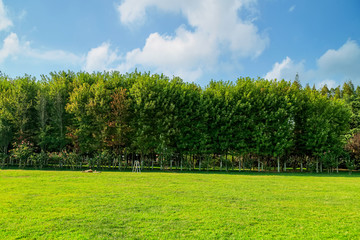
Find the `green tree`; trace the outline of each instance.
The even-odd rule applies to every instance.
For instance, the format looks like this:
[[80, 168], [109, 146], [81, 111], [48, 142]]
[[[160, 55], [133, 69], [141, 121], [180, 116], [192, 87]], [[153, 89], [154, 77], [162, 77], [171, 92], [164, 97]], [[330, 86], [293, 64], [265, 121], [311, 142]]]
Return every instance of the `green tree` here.
[[125, 148], [130, 145], [129, 141], [131, 140], [129, 135], [131, 130], [129, 122], [130, 112], [129, 113], [130, 104], [130, 100], [127, 95], [126, 89], [120, 88], [122, 89], [115, 89], [111, 95], [110, 110], [110, 114], [108, 124], [108, 131], [106, 140], [108, 145], [118, 154], [124, 153]]
[[342, 91], [342, 95], [343, 97], [347, 102], [351, 100], [350, 99], [355, 93], [355, 91], [353, 83], [350, 81], [346, 81], [348, 82], [344, 82], [342, 89], [343, 89]]
[[50, 109], [49, 119], [51, 127], [51, 146], [48, 147], [53, 151], [57, 151], [59, 152], [63, 151], [68, 142], [66, 138], [67, 131], [66, 128], [69, 127], [72, 118], [74, 117], [66, 111], [65, 108], [68, 103], [70, 96], [70, 94], [73, 90], [74, 86], [73, 81], [76, 75], [72, 72], [62, 72], [54, 73], [50, 73], [50, 78], [47, 78], [47, 82], [49, 86], [49, 92], [50, 98], [49, 103], [51, 108]]
[[43, 83], [39, 83], [39, 88], [35, 101], [35, 107], [37, 111], [38, 115], [38, 119], [39, 125], [37, 141], [40, 147], [42, 152], [47, 150], [48, 147], [51, 142], [50, 128], [49, 119], [50, 98], [48, 86], [46, 82], [41, 82]]
[[327, 86], [326, 84], [322, 87], [321, 92], [321, 94], [324, 96], [329, 97], [330, 95], [330, 91]]

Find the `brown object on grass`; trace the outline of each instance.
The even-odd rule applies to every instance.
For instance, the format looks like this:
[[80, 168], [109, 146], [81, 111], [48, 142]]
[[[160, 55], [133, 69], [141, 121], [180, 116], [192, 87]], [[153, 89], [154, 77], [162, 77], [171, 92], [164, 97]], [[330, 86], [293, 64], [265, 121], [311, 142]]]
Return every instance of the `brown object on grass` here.
[[88, 170], [81, 171], [84, 173], [102, 173], [99, 171], [95, 171], [97, 170], [93, 171], [92, 169], [88, 169]]

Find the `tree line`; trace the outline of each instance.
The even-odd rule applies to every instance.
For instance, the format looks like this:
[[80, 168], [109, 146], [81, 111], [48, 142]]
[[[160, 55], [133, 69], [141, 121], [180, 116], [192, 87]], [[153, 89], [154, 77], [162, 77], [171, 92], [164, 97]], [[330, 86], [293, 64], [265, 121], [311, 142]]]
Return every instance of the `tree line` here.
[[0, 167], [69, 168], [95, 168], [126, 169], [131, 167], [135, 161], [140, 161], [142, 168], [154, 169], [203, 170], [242, 170], [247, 169], [285, 171], [290, 168], [301, 171], [331, 172], [340, 168], [355, 169], [359, 162], [360, 138], [357, 134], [359, 128], [360, 88], [355, 89], [351, 82], [345, 83], [342, 88], [329, 89], [325, 86], [320, 90], [307, 86], [303, 88], [297, 77], [294, 81], [241, 78], [234, 82], [212, 81], [204, 89], [194, 83], [183, 82], [179, 77], [169, 78], [163, 75], [137, 72], [122, 74], [118, 72], [93, 72], [95, 73], [63, 71], [43, 75], [39, 81], [28, 75], [12, 79], [3, 74], [0, 77], [0, 149]]

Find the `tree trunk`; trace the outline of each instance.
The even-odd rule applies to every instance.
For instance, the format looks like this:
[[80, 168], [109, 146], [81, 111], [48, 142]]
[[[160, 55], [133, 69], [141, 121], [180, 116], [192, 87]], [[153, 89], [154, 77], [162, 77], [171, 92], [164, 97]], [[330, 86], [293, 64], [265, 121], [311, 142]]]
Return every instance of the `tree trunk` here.
[[322, 174], [323, 170], [323, 166], [321, 161], [320, 163], [320, 171]]
[[128, 155], [125, 155], [125, 170], [127, 170], [128, 166]]
[[280, 161], [278, 156], [277, 160], [278, 172], [279, 174], [280, 171]]
[[135, 154], [132, 154], [131, 165], [131, 167], [133, 167], [135, 163]]
[[161, 152], [160, 157], [160, 170], [163, 170], [163, 155]]
[[231, 160], [232, 158], [231, 163], [232, 167], [232, 171], [234, 171], [234, 155], [232, 155], [232, 156]]
[[210, 160], [210, 156], [208, 154], [204, 155], [206, 156], [207, 170], [208, 172], [209, 170]]
[[120, 159], [118, 156], [118, 170], [121, 171], [121, 160], [122, 156], [120, 156]]
[[188, 160], [189, 166], [189, 171], [191, 171], [191, 153], [189, 156], [189, 162]]
[[213, 159], [212, 164], [212, 169], [215, 170], [216, 166], [215, 161], [216, 157], [214, 153], [212, 156], [212, 161]]
[[227, 153], [226, 151], [225, 157], [226, 171], [227, 173], [228, 169], [228, 164], [227, 157]]
[[241, 172], [241, 158], [239, 158], [239, 172]]

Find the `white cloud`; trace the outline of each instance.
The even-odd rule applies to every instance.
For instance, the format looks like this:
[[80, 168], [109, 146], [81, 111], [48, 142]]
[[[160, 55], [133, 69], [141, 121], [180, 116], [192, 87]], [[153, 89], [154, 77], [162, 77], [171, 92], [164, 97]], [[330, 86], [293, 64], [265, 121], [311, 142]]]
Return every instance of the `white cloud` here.
[[83, 60], [83, 57], [77, 55], [73, 53], [62, 50], [53, 50], [43, 51], [35, 49], [29, 48], [27, 48], [25, 54], [29, 57], [37, 59], [55, 62], [64, 62], [76, 65], [80, 64]]
[[292, 5], [289, 9], [289, 10], [287, 11], [292, 12], [295, 10], [296, 6], [297, 5]]
[[16, 34], [15, 33], [11, 33], [4, 39], [3, 43], [3, 47], [0, 50], [0, 63], [1, 63], [7, 58], [11, 56], [15, 56], [21, 52], [21, 47], [19, 43], [19, 40]]
[[139, 65], [149, 67], [162, 72], [168, 75], [176, 75], [181, 74], [180, 76], [184, 78], [189, 76], [193, 79], [185, 79], [188, 80], [196, 80], [195, 77], [201, 77], [202, 69], [215, 64], [217, 54], [214, 41], [206, 38], [203, 34], [197, 32], [195, 33], [188, 31], [181, 26], [176, 32], [176, 37], [162, 36], [157, 33], [151, 34], [148, 38], [143, 49], [135, 49], [127, 53], [125, 57], [125, 61], [118, 68], [127, 70]]
[[347, 78], [352, 79], [356, 79], [360, 80], [360, 46], [356, 42], [352, 40], [348, 40], [346, 43], [337, 50], [331, 49], [329, 50], [317, 60], [318, 69], [322, 75], [327, 76], [342, 75]]
[[120, 58], [117, 56], [116, 52], [111, 50], [110, 48], [110, 44], [108, 43], [104, 43], [98, 47], [91, 49], [88, 53], [86, 57], [84, 69], [85, 70], [90, 72], [95, 71], [100, 71], [109, 70], [110, 66], [116, 61]]
[[123, 24], [129, 25], [143, 22], [146, 17], [146, 10], [150, 7], [156, 7], [163, 11], [180, 13], [187, 19], [188, 23], [194, 30], [192, 31], [181, 25], [175, 32], [175, 36], [163, 35], [157, 33], [153, 33], [149, 35], [143, 48], [138, 48], [128, 52], [125, 57], [125, 61], [117, 68], [128, 70], [137, 66], [142, 66], [151, 68], [157, 71], [170, 72], [170, 75], [178, 73], [182, 73], [181, 77], [188, 76], [193, 76], [190, 78], [199, 78], [204, 70], [213, 69], [217, 64], [221, 52], [231, 52], [234, 58], [240, 58], [249, 57], [254, 58], [260, 55], [268, 45], [269, 41], [268, 37], [260, 35], [258, 30], [249, 17], [253, 18], [252, 14], [245, 16], [239, 17], [239, 10], [246, 10], [251, 13], [255, 12], [254, 8], [255, 0], [239, 0], [217, 1], [199, 0], [195, 1], [191, 0], [176, 1], [158, 0], [124, 0], [117, 8], [120, 15], [120, 19]]
[[165, 72], [165, 75], [170, 76], [171, 76], [171, 73], [174, 75], [175, 76], [180, 76], [184, 79], [189, 82], [194, 82], [198, 80], [202, 75], [203, 74], [203, 70], [199, 67], [200, 68], [190, 70], [186, 69], [185, 70], [181, 69], [176, 70], [168, 73], [169, 72]]
[[277, 62], [273, 65], [273, 69], [266, 74], [264, 78], [273, 79], [275, 78], [280, 79], [293, 80], [296, 73], [298, 72], [300, 76], [300, 80], [304, 83], [316, 83], [317, 87], [321, 87], [326, 84], [330, 88], [349, 80], [358, 85], [360, 84], [360, 47], [355, 40], [349, 40], [337, 50], [331, 49], [327, 51], [316, 61], [317, 65], [317, 69], [305, 69], [304, 61], [296, 63], [287, 56], [281, 63]]
[[297, 73], [302, 76], [304, 72], [304, 62], [296, 63], [288, 57], [286, 57], [281, 63], [277, 62], [273, 65], [273, 69], [265, 75], [265, 79], [275, 79], [282, 80], [280, 79], [294, 80]]
[[12, 26], [13, 24], [11, 20], [7, 17], [7, 13], [4, 5], [2, 1], [3, 0], [0, 0], [0, 31], [4, 30]]
[[29, 42], [20, 42], [18, 37], [16, 33], [10, 33], [3, 41], [3, 45], [0, 51], [0, 64], [4, 62], [7, 58], [11, 57], [15, 58], [20, 57], [26, 57], [35, 60], [42, 60], [54, 62], [65, 63], [69, 63], [73, 64], [78, 65], [83, 61], [81, 56], [78, 56], [72, 53], [61, 50], [55, 50], [45, 51], [37, 49], [32, 48]]

